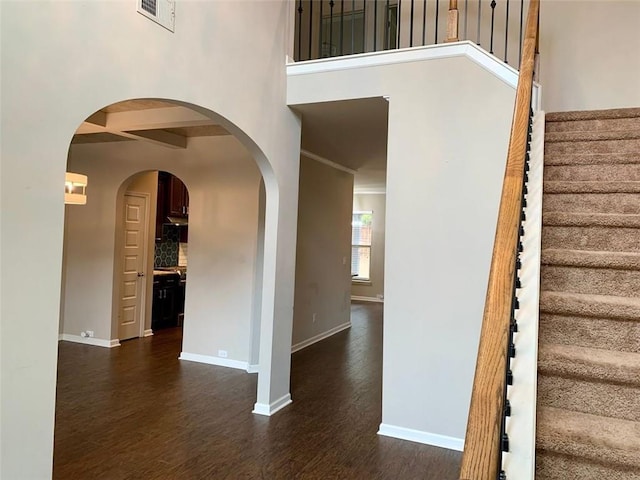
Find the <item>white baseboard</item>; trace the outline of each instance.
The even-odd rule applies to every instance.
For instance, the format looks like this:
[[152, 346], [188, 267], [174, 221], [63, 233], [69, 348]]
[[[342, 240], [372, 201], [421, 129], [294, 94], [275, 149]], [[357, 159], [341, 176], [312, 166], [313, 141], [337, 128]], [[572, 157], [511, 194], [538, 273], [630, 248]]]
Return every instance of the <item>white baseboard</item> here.
[[259, 364], [248, 364], [247, 369], [247, 373], [258, 373], [259, 371]]
[[298, 343], [292, 346], [291, 353], [294, 353], [313, 344], [325, 339], [339, 332], [347, 329], [351, 327], [351, 323], [350, 321], [343, 324], [337, 326], [327, 331], [320, 334], [314, 336], [308, 339]]
[[288, 393], [270, 404], [255, 403], [253, 412], [252, 413], [261, 415], [270, 416], [292, 403], [291, 395]]
[[384, 300], [376, 297], [359, 296], [353, 295], [352, 294], [351, 299], [352, 300], [353, 300], [369, 302], [384, 303]]
[[145, 329], [143, 333], [143, 337], [146, 337], [154, 335], [154, 334], [152, 329]]
[[67, 341], [77, 343], [95, 346], [110, 348], [121, 346], [120, 345], [119, 339], [114, 339], [110, 340], [91, 337], [82, 337], [78, 335], [66, 334], [59, 334], [59, 340]]
[[463, 451], [464, 445], [464, 439], [452, 437], [401, 427], [381, 423], [377, 434], [381, 435], [415, 442], [458, 451]]
[[181, 352], [178, 358], [181, 360], [189, 361], [207, 364], [232, 368], [238, 369], [247, 370], [249, 364], [246, 362], [213, 356], [189, 353], [185, 352]]

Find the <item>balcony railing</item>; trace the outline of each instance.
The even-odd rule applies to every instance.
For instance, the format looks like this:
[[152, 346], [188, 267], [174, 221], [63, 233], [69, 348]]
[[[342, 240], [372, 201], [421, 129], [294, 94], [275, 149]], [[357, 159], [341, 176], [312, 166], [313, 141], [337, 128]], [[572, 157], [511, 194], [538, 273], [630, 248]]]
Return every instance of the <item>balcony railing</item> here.
[[296, 61], [300, 61], [428, 45], [465, 40], [472, 41], [505, 62], [517, 68], [521, 61], [524, 29], [524, 13], [528, 8], [530, 0], [319, 0], [295, 0], [296, 20], [294, 55]]

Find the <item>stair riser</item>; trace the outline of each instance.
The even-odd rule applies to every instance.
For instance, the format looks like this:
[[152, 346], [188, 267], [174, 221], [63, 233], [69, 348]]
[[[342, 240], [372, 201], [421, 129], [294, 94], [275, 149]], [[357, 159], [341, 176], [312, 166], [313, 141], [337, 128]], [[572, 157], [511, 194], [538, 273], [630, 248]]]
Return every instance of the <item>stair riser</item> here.
[[640, 236], [635, 229], [615, 227], [595, 227], [553, 226], [547, 225], [543, 227], [542, 238], [542, 248], [561, 248], [581, 250], [605, 250], [616, 252], [640, 252]]
[[[618, 320], [602, 318], [583, 317], [549, 313], [540, 313], [539, 344], [549, 343], [580, 346], [590, 348], [599, 348], [623, 352], [640, 353], [640, 320]], [[541, 304], [540, 309], [544, 311], [550, 310]]]
[[560, 212], [589, 213], [608, 213], [631, 214], [640, 214], [640, 194], [628, 193], [604, 193], [600, 194], [588, 193], [550, 193], [544, 195], [543, 202], [543, 212], [549, 212], [553, 211]]
[[555, 142], [545, 143], [545, 154], [585, 154], [602, 153], [606, 154], [613, 153], [640, 153], [640, 139], [632, 139], [630, 140], [611, 140], [589, 141], [577, 141]]
[[608, 465], [603, 465], [590, 462], [585, 459], [578, 457], [562, 455], [540, 449], [536, 453], [536, 469], [535, 480], [640, 480], [640, 472], [627, 469], [619, 469], [614, 466]]
[[611, 165], [550, 165], [545, 167], [544, 172], [544, 181], [640, 181], [640, 164], [613, 164]]
[[563, 132], [586, 131], [590, 132], [595, 131], [635, 130], [640, 130], [640, 117], [631, 117], [633, 118], [610, 119], [603, 119], [557, 122], [546, 122], [545, 129], [546, 132]]
[[589, 379], [561, 378], [543, 370], [538, 376], [538, 404], [596, 415], [618, 418], [635, 421], [640, 421], [640, 388], [626, 385], [616, 385], [590, 381]]
[[576, 267], [545, 265], [541, 269], [541, 289], [549, 291], [618, 296], [635, 297], [640, 291], [640, 271], [619, 270], [596, 268]]

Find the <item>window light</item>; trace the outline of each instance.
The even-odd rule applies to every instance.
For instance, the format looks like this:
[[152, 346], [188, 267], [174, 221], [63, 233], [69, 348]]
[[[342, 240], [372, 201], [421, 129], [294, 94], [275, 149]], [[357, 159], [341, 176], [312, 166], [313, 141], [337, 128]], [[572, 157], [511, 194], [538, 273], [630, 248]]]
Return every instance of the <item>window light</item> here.
[[86, 193], [86, 188], [88, 179], [86, 175], [68, 172], [65, 173], [65, 204], [85, 205], [87, 200]]

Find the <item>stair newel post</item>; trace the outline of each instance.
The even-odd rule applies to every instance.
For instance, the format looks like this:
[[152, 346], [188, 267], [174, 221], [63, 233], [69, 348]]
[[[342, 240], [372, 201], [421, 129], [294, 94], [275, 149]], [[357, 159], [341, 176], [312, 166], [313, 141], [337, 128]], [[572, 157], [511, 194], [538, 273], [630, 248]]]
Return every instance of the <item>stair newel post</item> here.
[[458, 35], [459, 19], [458, 3], [457, 0], [449, 0], [449, 7], [447, 23], [447, 37], [445, 42], [455, 42], [459, 41]]

